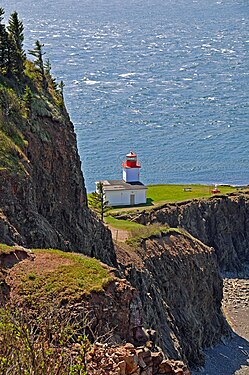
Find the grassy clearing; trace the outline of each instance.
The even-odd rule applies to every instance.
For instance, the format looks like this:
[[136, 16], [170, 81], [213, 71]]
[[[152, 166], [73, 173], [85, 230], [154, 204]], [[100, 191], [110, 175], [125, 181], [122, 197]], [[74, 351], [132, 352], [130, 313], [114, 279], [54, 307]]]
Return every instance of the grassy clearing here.
[[[147, 195], [148, 199], [154, 203], [169, 202], [173, 202], [182, 201], [195, 198], [208, 197], [213, 196], [212, 190], [215, 186], [207, 185], [192, 185], [194, 184], [186, 185], [167, 185], [164, 184], [160, 185], [148, 185]], [[225, 194], [230, 193], [236, 191], [236, 188], [229, 186], [219, 186], [220, 194]]]
[[124, 230], [126, 231], [130, 231], [142, 229], [144, 228], [144, 226], [135, 222], [133, 222], [126, 220], [119, 220], [112, 216], [106, 216], [105, 219], [105, 223], [116, 229]]
[[[77, 299], [84, 295], [87, 295], [93, 291], [102, 291], [104, 287], [112, 278], [108, 270], [101, 265], [100, 262], [93, 258], [88, 258], [77, 254], [67, 253], [57, 250], [47, 249], [49, 250], [34, 249], [35, 260], [30, 265], [30, 273], [28, 269], [23, 270], [21, 277], [21, 287], [23, 295], [41, 298], [44, 297], [55, 296], [60, 298], [73, 299]], [[50, 264], [54, 265], [54, 269], [49, 271], [46, 270], [47, 260], [46, 255], [50, 256], [49, 260]], [[40, 261], [44, 258], [44, 264]]]
[[[131, 207], [117, 207], [112, 209], [109, 213], [117, 215], [120, 211], [120, 213], [135, 211], [149, 210], [154, 207], [162, 205], [166, 203], [172, 203], [179, 202], [196, 198], [205, 198], [213, 196], [212, 190], [215, 187], [210, 185], [190, 184], [183, 184], [179, 185], [171, 184], [160, 184], [158, 185], [147, 185], [147, 204]], [[236, 192], [238, 189], [234, 187], [226, 185], [218, 186], [221, 195]]]
[[[154, 207], [162, 205], [166, 203], [173, 203], [182, 201], [189, 200], [196, 198], [205, 198], [213, 196], [212, 190], [215, 186], [207, 185], [194, 184], [184, 185], [176, 185], [162, 184], [160, 185], [148, 185], [147, 196], [147, 202], [148, 202], [146, 206], [126, 207], [121, 208], [119, 207], [115, 208], [110, 211], [111, 214], [115, 215], [144, 210], [148, 211]], [[116, 229], [125, 230], [131, 232], [137, 229], [143, 231], [145, 230], [143, 225], [127, 220], [119, 220], [114, 217], [110, 215], [105, 218], [105, 222], [110, 226]], [[224, 185], [218, 187], [222, 195], [234, 192], [238, 190], [237, 188], [230, 186]]]
[[139, 230], [134, 230], [132, 233], [132, 237], [126, 240], [126, 243], [132, 246], [138, 246], [141, 242], [142, 240], [147, 239], [153, 236], [159, 236], [162, 234], [177, 233], [175, 232], [183, 234], [184, 233], [181, 229], [175, 228], [171, 228], [167, 226], [163, 226], [158, 224], [154, 224], [152, 225], [146, 226], [142, 226], [143, 228]]

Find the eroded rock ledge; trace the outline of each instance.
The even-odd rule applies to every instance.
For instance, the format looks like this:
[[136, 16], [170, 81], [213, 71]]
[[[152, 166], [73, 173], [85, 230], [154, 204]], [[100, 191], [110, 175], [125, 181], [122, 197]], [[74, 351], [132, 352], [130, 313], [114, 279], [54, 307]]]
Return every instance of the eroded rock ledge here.
[[135, 253], [141, 258], [134, 263], [132, 254], [126, 249], [125, 257], [122, 249], [118, 249], [119, 258], [123, 259], [124, 273], [131, 284], [138, 289], [142, 305], [142, 319], [144, 327], [149, 327], [157, 331], [157, 343], [170, 358], [187, 360], [192, 365], [202, 365], [204, 361], [203, 349], [216, 343], [224, 336], [229, 335], [230, 329], [221, 311], [222, 291], [222, 280], [219, 274], [217, 260], [213, 249], [208, 247], [190, 236], [172, 232], [169, 234], [142, 240]]
[[173, 204], [165, 204], [165, 205], [140, 214], [132, 214], [127, 216], [139, 223], [144, 224], [160, 223], [167, 224], [171, 227], [179, 227], [183, 228], [197, 238], [207, 245], [214, 248], [217, 255], [219, 266], [222, 271], [242, 271], [244, 263], [249, 262], [249, 192], [245, 193], [232, 194], [225, 196], [218, 196], [207, 199], [194, 199], [189, 201]]
[[[74, 301], [73, 296], [68, 300], [64, 298], [61, 307], [75, 317], [80, 317], [84, 315], [84, 311], [89, 311], [91, 318], [91, 332], [94, 332], [93, 341], [98, 337], [108, 337], [110, 342], [115, 343], [131, 342], [136, 348], [144, 346], [152, 352], [163, 352], [163, 359], [181, 360], [192, 365], [202, 365], [204, 361], [203, 349], [218, 342], [222, 336], [230, 335], [230, 330], [221, 312], [222, 288], [222, 281], [219, 275], [216, 257], [213, 250], [192, 237], [172, 230], [169, 234], [147, 238], [136, 244], [136, 248], [117, 249], [118, 260], [122, 260], [121, 268], [124, 278], [114, 277], [113, 281], [107, 284], [102, 292], [92, 292], [89, 296], [82, 294], [82, 298], [77, 297]], [[15, 306], [22, 301], [23, 296], [19, 294], [19, 283], [18, 275], [22, 275], [25, 269], [28, 279], [29, 269], [34, 271], [35, 251], [32, 257], [28, 257], [19, 263], [13, 264], [6, 274], [6, 279], [4, 293], [6, 298], [13, 302]], [[58, 260], [54, 267], [60, 267]], [[112, 267], [109, 272], [117, 272]], [[52, 253], [47, 251], [50, 257]], [[48, 272], [45, 266], [44, 272]], [[50, 268], [54, 266], [50, 263]]]
[[26, 173], [19, 173], [11, 172], [4, 169], [0, 169], [0, 243], [11, 245], [16, 244], [32, 248], [56, 248], [68, 251], [81, 252], [89, 256], [94, 256], [108, 264], [115, 265], [116, 259], [110, 232], [87, 207], [87, 198], [73, 126], [65, 109], [62, 109], [59, 117], [37, 114], [25, 123], [22, 132], [27, 144], [25, 152], [27, 159], [19, 161], [24, 165]]

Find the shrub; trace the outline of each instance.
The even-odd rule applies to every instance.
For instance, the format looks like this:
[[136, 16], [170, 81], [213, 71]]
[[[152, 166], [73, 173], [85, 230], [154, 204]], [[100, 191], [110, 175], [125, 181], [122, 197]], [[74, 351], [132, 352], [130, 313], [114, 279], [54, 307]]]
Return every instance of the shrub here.
[[55, 306], [52, 303], [44, 306], [36, 306], [36, 310], [29, 310], [26, 308], [13, 308], [9, 307], [0, 309], [0, 373], [8, 375], [42, 375], [46, 374], [55, 375], [86, 375], [86, 354], [90, 346], [86, 331], [88, 323], [87, 317], [83, 314], [82, 318], [76, 320], [73, 315], [60, 308]]

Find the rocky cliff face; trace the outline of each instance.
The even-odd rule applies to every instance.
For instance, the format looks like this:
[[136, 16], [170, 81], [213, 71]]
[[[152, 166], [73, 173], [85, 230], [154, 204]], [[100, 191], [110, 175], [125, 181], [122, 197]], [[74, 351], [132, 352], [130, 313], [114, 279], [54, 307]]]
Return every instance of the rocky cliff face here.
[[168, 204], [158, 208], [154, 209], [147, 213], [143, 213], [135, 219], [141, 223], [145, 224], [157, 222], [167, 224], [172, 227], [179, 227], [183, 228], [207, 245], [215, 249], [221, 270], [226, 271], [238, 271], [242, 270], [244, 265], [249, 262], [249, 193], [231, 194], [228, 196], [219, 196], [208, 199], [197, 199], [176, 204]]
[[[155, 236], [141, 241], [137, 248], [117, 249], [118, 259], [122, 261], [122, 271], [125, 278], [121, 279], [113, 275], [113, 279], [105, 285], [103, 291], [94, 291], [85, 295], [82, 288], [82, 297], [68, 298], [63, 297], [63, 303], [58, 302], [62, 313], [84, 320], [87, 315], [91, 325], [90, 336], [94, 341], [102, 337], [113, 343], [129, 342], [136, 346], [139, 350], [146, 347], [148, 372], [153, 367], [161, 367], [160, 373], [175, 373], [171, 370], [167, 372], [165, 368], [167, 363], [161, 359], [183, 360], [195, 365], [202, 365], [204, 361], [203, 349], [218, 342], [222, 336], [229, 335], [230, 330], [221, 312], [222, 282], [218, 272], [218, 268], [214, 251], [195, 239], [172, 230], [168, 235]], [[28, 280], [29, 286], [35, 288], [39, 272], [55, 272], [61, 265], [52, 251], [34, 253], [29, 255], [28, 251], [14, 247], [11, 253], [0, 255], [0, 276], [3, 271], [0, 292], [0, 304], [7, 299], [14, 306], [21, 306], [26, 301], [25, 293], [30, 294], [27, 284], [24, 289], [20, 286]], [[51, 297], [44, 295], [42, 300], [45, 306], [51, 302]], [[155, 352], [163, 354], [151, 355], [157, 362], [153, 363], [152, 358], [147, 358], [147, 353]], [[45, 260], [48, 256], [50, 260], [48, 269]], [[137, 368], [137, 374], [143, 374], [142, 369]], [[56, 294], [53, 295], [55, 306], [57, 300]], [[107, 363], [103, 362], [102, 371]], [[107, 268], [113, 273], [114, 268]], [[136, 367], [136, 360], [131, 366]]]
[[[10, 245], [18, 244], [30, 247], [57, 248], [69, 251], [77, 251], [100, 259], [109, 264], [115, 264], [115, 255], [110, 232], [103, 225], [89, 210], [87, 206], [87, 200], [73, 126], [64, 108], [59, 108], [50, 103], [50, 111], [33, 111], [31, 118], [26, 120], [20, 116], [22, 136], [25, 140], [26, 146], [22, 155], [18, 155], [22, 170], [16, 172], [4, 168], [0, 169], [0, 242], [4, 242]], [[1, 118], [5, 124], [18, 120], [12, 119], [2, 109]]]
[[188, 360], [190, 364], [204, 364], [203, 349], [218, 342], [223, 335], [228, 335], [230, 330], [221, 311], [222, 289], [222, 281], [219, 275], [217, 262], [214, 250], [206, 246], [196, 239], [172, 231], [170, 234], [143, 240], [137, 251], [141, 260], [133, 264], [132, 258], [121, 256], [125, 260], [125, 274], [130, 283], [138, 289], [142, 303], [143, 325], [157, 331], [159, 345], [170, 358], [183, 358]]

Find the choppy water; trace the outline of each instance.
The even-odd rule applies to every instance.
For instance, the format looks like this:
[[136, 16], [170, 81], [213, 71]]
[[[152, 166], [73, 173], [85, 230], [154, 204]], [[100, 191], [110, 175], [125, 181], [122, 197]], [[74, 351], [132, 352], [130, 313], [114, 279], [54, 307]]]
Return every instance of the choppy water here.
[[51, 59], [54, 76], [65, 81], [65, 95], [67, 107], [76, 130], [87, 188], [92, 191], [95, 179], [121, 178], [121, 162], [125, 154], [131, 150], [137, 152], [142, 165], [142, 179], [145, 183], [216, 182], [243, 184], [249, 183], [249, 91], [249, 3], [245, 0], [103, 0], [46, 0], [36, 1], [26, 0], [12, 1], [0, 1], [7, 14], [16, 9], [24, 22], [27, 49], [37, 39], [44, 43], [47, 56]]

